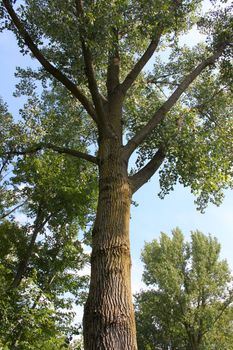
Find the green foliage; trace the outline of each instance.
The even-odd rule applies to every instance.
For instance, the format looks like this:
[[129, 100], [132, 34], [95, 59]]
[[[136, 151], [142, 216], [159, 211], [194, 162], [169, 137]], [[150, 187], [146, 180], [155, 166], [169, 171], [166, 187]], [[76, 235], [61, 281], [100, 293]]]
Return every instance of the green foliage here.
[[[88, 259], [83, 250], [80, 233], [84, 242], [90, 243], [89, 231], [95, 215], [98, 191], [98, 168], [103, 160], [97, 149], [107, 138], [111, 145], [120, 140], [130, 141], [160, 110], [160, 120], [140, 143], [133, 143], [137, 152], [136, 169], [142, 178], [147, 161], [152, 160], [157, 151], [163, 149], [165, 156], [160, 172], [161, 199], [172, 190], [177, 182], [189, 187], [197, 197], [197, 208], [203, 211], [209, 202], [219, 205], [223, 197], [223, 190], [232, 186], [233, 161], [232, 157], [233, 137], [232, 110], [232, 19], [229, 7], [218, 8], [214, 0], [215, 10], [205, 15], [201, 14], [201, 0], [177, 0], [138, 1], [116, 0], [80, 1], [28, 0], [17, 2], [4, 0], [0, 6], [0, 30], [8, 29], [15, 33], [21, 52], [26, 55], [30, 50], [43, 66], [38, 68], [17, 68], [18, 83], [16, 87], [15, 96], [27, 95], [28, 100], [20, 111], [20, 117], [17, 121], [8, 113], [6, 105], [0, 100], [0, 218], [3, 243], [1, 260], [2, 298], [6, 311], [4, 316], [1, 346], [15, 347], [10, 341], [10, 333], [15, 333], [16, 346], [26, 349], [35, 346], [51, 349], [60, 346], [69, 332], [71, 300], [68, 293], [79, 301], [85, 298], [84, 288], [87, 277], [78, 277], [78, 270], [83, 268]], [[197, 259], [192, 254], [203, 247], [213, 246], [216, 254], [219, 248], [215, 241], [206, 239], [200, 234], [193, 234], [192, 246], [185, 245], [181, 234], [176, 233], [172, 243], [163, 235], [163, 243], [170, 255], [166, 262], [161, 255], [158, 279], [153, 281], [151, 272], [145, 273], [148, 282], [163, 285], [162, 289], [175, 297], [182, 290], [181, 304], [187, 307], [188, 322], [195, 328], [198, 316], [190, 305], [192, 298], [199, 298], [195, 285], [210, 285], [206, 298], [214, 290], [218, 298], [224, 290], [217, 286], [213, 286], [207, 267], [203, 270], [204, 252], [200, 253]], [[221, 57], [206, 65], [194, 81], [188, 85], [167, 111], [165, 103], [171, 101], [168, 97], [176, 92], [195, 69], [221, 49]], [[180, 36], [195, 27], [207, 36], [207, 41], [192, 48], [180, 45]], [[154, 67], [149, 69], [144, 62], [134, 78], [136, 63], [143, 61], [143, 53], [155, 44], [153, 55]], [[217, 277], [220, 272], [224, 283], [230, 277], [225, 263], [219, 263], [213, 273]], [[216, 308], [221, 307], [221, 302], [216, 298], [215, 308], [206, 307], [208, 320], [214, 320]], [[173, 324], [169, 330], [174, 338], [184, 342], [183, 335]], [[165, 302], [178, 318], [178, 307], [166, 298]], [[126, 149], [120, 144], [122, 157], [118, 163], [129, 161], [123, 155]], [[124, 95], [124, 79], [132, 81]], [[114, 75], [115, 86], [109, 89], [110, 75]], [[203, 281], [194, 274], [199, 268], [202, 274]], [[17, 214], [23, 214], [23, 220], [17, 224]], [[186, 269], [183, 274], [175, 269], [181, 266]], [[190, 293], [183, 293], [187, 282]], [[161, 293], [157, 291], [152, 297], [159, 298]], [[184, 281], [185, 272], [189, 274], [188, 281]], [[33, 342], [37, 338], [41, 338], [41, 344]], [[160, 253], [160, 246], [155, 244], [155, 249]], [[115, 137], [115, 127], [120, 134]], [[209, 322], [204, 318], [203, 327]], [[160, 335], [167, 340], [167, 333]], [[34, 328], [30, 336], [30, 324]], [[209, 266], [215, 266], [212, 260]]]
[[[166, 118], [155, 130], [144, 144], [139, 146], [137, 164], [139, 169], [153, 156], [158, 148], [162, 146], [166, 149], [167, 155], [163, 167], [160, 171], [160, 181], [161, 191], [158, 195], [162, 198], [172, 190], [178, 182], [186, 187], [190, 187], [192, 193], [197, 197], [196, 202], [198, 210], [204, 211], [209, 202], [219, 205], [223, 199], [223, 190], [232, 186], [232, 160], [231, 153], [233, 136], [232, 121], [232, 70], [226, 61], [213, 69], [206, 69], [186, 91], [174, 108], [169, 113]], [[159, 107], [164, 100], [157, 87], [168, 89], [172, 92], [177, 85], [182, 81], [184, 74], [188, 74], [207, 53], [206, 47], [199, 45], [191, 49], [187, 47], [175, 48], [169, 58], [168, 63], [162, 63], [160, 58], [156, 62], [153, 73], [148, 76], [149, 85], [144, 92], [148, 100], [143, 104], [140, 99], [138, 105], [136, 100], [134, 106], [130, 106], [130, 112], [134, 119], [129, 125], [129, 129], [136, 133], [151, 117], [154, 105]], [[150, 102], [150, 98], [153, 99], [153, 107]], [[229, 74], [226, 74], [226, 69], [229, 69]]]
[[[89, 256], [84, 253], [79, 233], [89, 231], [88, 226], [92, 221], [96, 200], [96, 175], [92, 167], [78, 159], [72, 159], [61, 154], [56, 154], [52, 151], [38, 151], [35, 156], [10, 154], [12, 149], [18, 149], [19, 152], [26, 147], [33, 147], [35, 142], [44, 140], [45, 135], [49, 139], [49, 133], [55, 137], [58, 144], [62, 144], [61, 136], [57, 135], [56, 129], [65, 138], [67, 134], [61, 132], [63, 127], [61, 118], [59, 128], [55, 120], [49, 119], [51, 127], [45, 132], [40, 119], [39, 110], [36, 99], [31, 99], [22, 112], [22, 120], [16, 124], [7, 112], [6, 106], [2, 104], [1, 117], [1, 151], [7, 155], [2, 157], [1, 180], [0, 236], [1, 244], [0, 256], [1, 300], [1, 322], [0, 345], [4, 350], [13, 349], [47, 349], [68, 348], [72, 337], [80, 331], [74, 323], [74, 305], [82, 304], [86, 297], [86, 289], [89, 280], [88, 276], [82, 276], [80, 272], [89, 260]], [[24, 218], [21, 224], [17, 223], [19, 211], [13, 211], [20, 205]], [[12, 287], [18, 272], [22, 275], [16, 287]], [[47, 102], [47, 109], [48, 113], [43, 115], [44, 120], [48, 120], [49, 106]], [[76, 140], [72, 139], [73, 145], [79, 141], [78, 136]], [[10, 217], [11, 221], [6, 221], [6, 216]]]
[[30, 236], [29, 228], [5, 221], [0, 226], [0, 238], [1, 242], [0, 259], [0, 317], [1, 321], [0, 338], [0, 344], [3, 349], [46, 349], [50, 350], [55, 349], [59, 346], [63, 349], [68, 348], [69, 341], [78, 331], [77, 325], [73, 323], [74, 316], [73, 303], [79, 304], [83, 302], [85, 288], [88, 282], [87, 276], [79, 276], [79, 271], [85, 264], [88, 258], [84, 253], [77, 239], [77, 227], [65, 227], [57, 228], [53, 236], [50, 233], [45, 243], [42, 235], [35, 244], [31, 258], [26, 271], [20, 284], [17, 288], [12, 288], [12, 283], [20, 261], [24, 258]]
[[[86, 225], [91, 221], [96, 201], [96, 174], [92, 166], [77, 158], [68, 157], [50, 150], [43, 150], [33, 151], [33, 145], [38, 144], [56, 142], [56, 146], [78, 146], [80, 150], [85, 150], [89, 145], [90, 141], [80, 129], [77, 133], [77, 128], [73, 127], [71, 115], [76, 113], [70, 109], [75, 106], [75, 101], [70, 102], [70, 108], [65, 104], [66, 98], [59, 102], [63, 105], [63, 111], [60, 104], [52, 109], [55, 97], [47, 93], [44, 97], [43, 107], [37, 98], [31, 98], [21, 112], [22, 118], [18, 123], [13, 122], [12, 118], [6, 111], [1, 115], [2, 131], [0, 149], [2, 163], [1, 180], [1, 190], [4, 195], [1, 199], [2, 210], [10, 209], [15, 204], [26, 202], [25, 209], [29, 216], [34, 216], [39, 205], [43, 207], [43, 211], [48, 219], [49, 224], [58, 226], [58, 221], [63, 224], [78, 219], [79, 227], [85, 230]], [[64, 112], [65, 108], [68, 115], [70, 113], [69, 123], [65, 123], [68, 117]], [[24, 149], [29, 150], [29, 154], [24, 156]]]
[[78, 331], [72, 323], [74, 318], [73, 303], [79, 304], [83, 302], [85, 288], [88, 281], [87, 276], [79, 276], [79, 271], [84, 265], [88, 258], [84, 253], [77, 239], [77, 231], [75, 227], [62, 227], [59, 232], [57, 227], [53, 237], [51, 234], [44, 244], [42, 237], [35, 244], [32, 255], [25, 274], [18, 288], [12, 288], [12, 283], [20, 261], [24, 258], [30, 236], [29, 228], [5, 221], [0, 226], [1, 249], [0, 254], [0, 276], [1, 282], [0, 293], [1, 297], [0, 314], [1, 323], [0, 342], [4, 349], [11, 349], [15, 346], [19, 349], [54, 349], [58, 346], [63, 344], [66, 338], [74, 335]]
[[[107, 98], [106, 83], [109, 57], [115, 53], [116, 46], [120, 61], [120, 81], [122, 81], [151, 41], [161, 30], [162, 34], [158, 48], [153, 57], [155, 63], [153, 70], [143, 70], [133, 85], [124, 102], [122, 120], [125, 139], [129, 139], [145, 125], [166, 99], [191, 71], [214, 50], [225, 43], [228, 44], [219, 61], [209, 67], [187, 88], [179, 102], [172, 109], [160, 124], [137, 149], [138, 155], [136, 166], [139, 171], [161, 146], [166, 150], [166, 159], [160, 173], [161, 199], [172, 190], [177, 182], [190, 187], [192, 192], [197, 198], [197, 208], [203, 211], [209, 202], [219, 205], [223, 198], [223, 190], [232, 186], [232, 105], [232, 23], [231, 8], [226, 1], [220, 1], [225, 5], [219, 7], [214, 0], [213, 10], [206, 14], [201, 11], [202, 0], [170, 1], [134, 1], [118, 0], [113, 2], [105, 1], [84, 1], [83, 16], [79, 16], [75, 1], [48, 1], [32, 0], [21, 3], [18, 10], [26, 29], [45, 57], [72, 81], [76, 83], [90, 99], [90, 94], [82, 48], [83, 39], [90, 49], [97, 83], [100, 93]], [[27, 128], [27, 135], [17, 137], [14, 131], [14, 140], [8, 140], [8, 145], [11, 149], [15, 145], [22, 147], [26, 144], [31, 146], [36, 142], [53, 142], [58, 146], [74, 147], [84, 151], [91, 148], [95, 153], [98, 141], [97, 128], [85, 111], [64, 87], [52, 77], [42, 67], [36, 70], [17, 68], [17, 75], [21, 80], [17, 85], [17, 96], [24, 94], [29, 96], [28, 102], [20, 113], [25, 122], [14, 125], [15, 128]], [[179, 39], [182, 34], [195, 27], [207, 36], [206, 42], [190, 48], [180, 44]], [[3, 6], [2, 27], [15, 31], [20, 47], [24, 53], [29, 52], [19, 33], [13, 26]], [[170, 58], [163, 60], [163, 50]]]
[[149, 289], [136, 295], [136, 315], [139, 349], [167, 349], [171, 347], [175, 349], [231, 349], [233, 336], [232, 321], [232, 276], [225, 260], [220, 260], [220, 245], [216, 239], [196, 231], [191, 233], [191, 243], [184, 242], [184, 236], [178, 228], [172, 231], [172, 238], [162, 232], [159, 240], [154, 240], [150, 243], [146, 243], [142, 256], [145, 267], [143, 279]]

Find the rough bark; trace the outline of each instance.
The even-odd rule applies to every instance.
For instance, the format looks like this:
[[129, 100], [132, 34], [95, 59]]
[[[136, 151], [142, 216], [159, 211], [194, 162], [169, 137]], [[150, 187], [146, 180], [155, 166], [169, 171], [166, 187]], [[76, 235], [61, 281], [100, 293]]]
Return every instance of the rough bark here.
[[93, 249], [91, 259], [91, 279], [89, 296], [85, 306], [84, 315], [84, 346], [85, 350], [137, 350], [134, 315], [131, 292], [130, 272], [131, 268], [129, 233], [130, 205], [132, 193], [127, 174], [127, 167], [121, 155], [121, 147], [117, 145], [118, 141], [112, 142], [106, 140], [101, 146], [99, 167], [100, 171], [99, 186], [100, 186], [98, 206], [96, 219], [93, 231]]

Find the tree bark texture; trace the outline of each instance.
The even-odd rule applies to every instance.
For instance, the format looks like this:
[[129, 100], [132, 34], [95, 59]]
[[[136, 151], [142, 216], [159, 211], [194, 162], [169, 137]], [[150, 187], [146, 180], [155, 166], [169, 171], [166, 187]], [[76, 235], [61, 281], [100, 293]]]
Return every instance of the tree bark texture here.
[[137, 350], [136, 333], [131, 291], [131, 275], [130, 277], [131, 266], [129, 232], [130, 208], [132, 193], [127, 174], [127, 166], [121, 156], [121, 147], [115, 146], [107, 140], [102, 146], [100, 150], [100, 162], [99, 169], [100, 173], [99, 184], [100, 188], [97, 214], [93, 232], [91, 264], [91, 278], [89, 294], [85, 307], [84, 314], [84, 350]]

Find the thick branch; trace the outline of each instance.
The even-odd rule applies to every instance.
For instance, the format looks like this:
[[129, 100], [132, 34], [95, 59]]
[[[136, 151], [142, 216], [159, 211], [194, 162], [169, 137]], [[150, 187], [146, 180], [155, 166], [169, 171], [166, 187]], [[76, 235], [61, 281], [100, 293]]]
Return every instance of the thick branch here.
[[52, 144], [48, 143], [40, 143], [38, 144], [21, 151], [13, 150], [7, 153], [8, 157], [10, 155], [23, 155], [36, 153], [38, 151], [44, 149], [50, 149], [58, 153], [63, 154], [67, 154], [78, 158], [83, 159], [95, 164], [99, 164], [97, 158], [89, 154], [85, 153], [75, 150], [63, 147], [56, 146]]
[[158, 169], [163, 162], [165, 158], [165, 154], [163, 150], [159, 149], [150, 161], [140, 170], [135, 174], [134, 175], [129, 177], [129, 179], [131, 183], [133, 193], [134, 193], [151, 178]]
[[156, 127], [163, 119], [167, 113], [168, 113], [178, 100], [182, 94], [189, 86], [200, 74], [206, 67], [212, 65], [221, 55], [226, 45], [218, 48], [216, 52], [208, 58], [200, 63], [189, 75], [187, 75], [177, 88], [168, 99], [154, 114], [147, 124], [143, 127], [141, 129], [128, 143], [125, 147], [124, 152], [125, 152], [125, 156], [129, 158], [134, 151], [151, 133]]
[[114, 90], [119, 84], [120, 83], [119, 79], [120, 69], [120, 61], [118, 36], [118, 32], [116, 28], [112, 28], [113, 35], [114, 39], [113, 46], [111, 52], [109, 52], [109, 59], [107, 73], [107, 81], [106, 83], [108, 92], [108, 96], [110, 96]]
[[89, 49], [86, 45], [83, 39], [82, 42], [82, 47], [83, 55], [85, 63], [86, 71], [86, 77], [87, 75], [89, 89], [91, 93], [92, 97], [97, 113], [98, 116], [103, 125], [105, 124], [105, 118], [103, 104], [102, 97], [99, 91], [95, 75], [95, 73], [92, 61], [92, 57], [91, 53]]
[[136, 79], [142, 70], [150, 59], [154, 53], [159, 43], [160, 38], [162, 33], [161, 29], [158, 29], [157, 33], [154, 39], [152, 40], [147, 49], [126, 77], [125, 79], [119, 87], [123, 93], [125, 95]]
[[51, 144], [45, 144], [46, 148], [51, 149], [56, 152], [63, 154], [67, 154], [78, 158], [83, 159], [95, 164], [98, 164], [98, 161], [96, 157], [89, 154], [85, 153], [75, 150], [63, 147], [59, 147]]
[[[163, 25], [160, 21], [154, 29], [155, 34], [150, 44], [147, 49], [135, 65], [129, 74], [128, 74], [123, 82], [120, 87], [124, 95], [125, 95], [128, 90], [132, 85], [140, 73], [152, 56], [157, 48], [164, 28], [163, 29]], [[170, 13], [175, 13], [177, 9], [181, 6], [182, 6], [182, 1], [172, 1], [170, 7]]]
[[63, 84], [80, 102], [92, 118], [96, 121], [96, 114], [94, 109], [92, 105], [88, 99], [83, 93], [80, 88], [79, 88], [70, 80], [59, 70], [55, 67], [47, 60], [34, 42], [22, 23], [11, 5], [9, 0], [3, 0], [4, 5], [15, 26], [24, 40], [26, 44], [35, 57], [41, 64], [47, 72], [49, 72], [52, 76]]
[[109, 59], [107, 77], [107, 84], [108, 96], [110, 95], [119, 84], [120, 58], [118, 53], [113, 54], [115, 55], [110, 55]]
[[[86, 71], [86, 75], [88, 80], [88, 84], [97, 113], [98, 116], [102, 125], [105, 125], [105, 119], [103, 105], [102, 97], [99, 91], [96, 79], [95, 72], [92, 60], [92, 55], [90, 50], [81, 32], [82, 32], [81, 27], [80, 28], [80, 37], [82, 48], [83, 55]], [[82, 0], [76, 0], [76, 4], [77, 14], [80, 19], [83, 20], [84, 16], [83, 9]]]

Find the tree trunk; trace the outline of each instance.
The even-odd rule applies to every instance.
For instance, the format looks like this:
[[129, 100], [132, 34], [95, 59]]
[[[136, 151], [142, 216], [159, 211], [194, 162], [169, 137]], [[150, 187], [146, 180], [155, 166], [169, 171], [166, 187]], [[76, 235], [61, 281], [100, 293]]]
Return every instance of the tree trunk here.
[[40, 204], [37, 211], [37, 215], [35, 221], [31, 238], [30, 242], [28, 246], [24, 255], [18, 265], [16, 273], [13, 281], [11, 287], [13, 288], [17, 288], [20, 284], [26, 272], [28, 265], [30, 259], [33, 252], [36, 240], [39, 233], [42, 230], [48, 219], [48, 218], [49, 217], [45, 218], [42, 210], [42, 205]]
[[197, 336], [197, 335], [192, 333], [188, 335], [189, 337], [189, 343], [187, 347], [188, 350], [199, 350], [200, 345], [201, 341], [198, 341]]
[[105, 144], [100, 151], [100, 161], [99, 170], [100, 174], [99, 185], [99, 196], [96, 220], [94, 225], [93, 234], [91, 264], [91, 279], [88, 299], [85, 306], [84, 315], [84, 350], [137, 350], [136, 333], [131, 291], [131, 278], [130, 274], [131, 266], [129, 234], [130, 207], [132, 194], [127, 174], [127, 166], [121, 157], [120, 147], [111, 147], [109, 152], [109, 144]]

